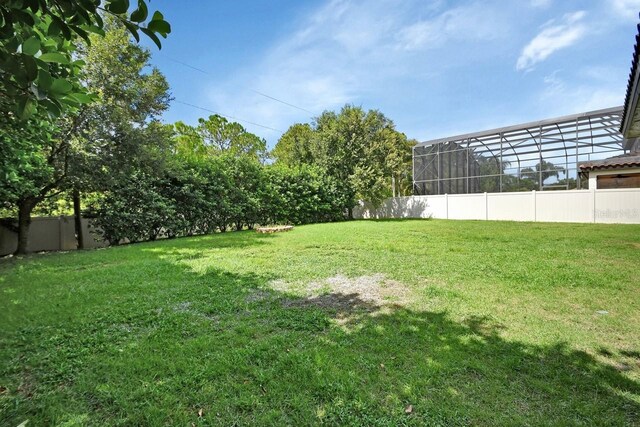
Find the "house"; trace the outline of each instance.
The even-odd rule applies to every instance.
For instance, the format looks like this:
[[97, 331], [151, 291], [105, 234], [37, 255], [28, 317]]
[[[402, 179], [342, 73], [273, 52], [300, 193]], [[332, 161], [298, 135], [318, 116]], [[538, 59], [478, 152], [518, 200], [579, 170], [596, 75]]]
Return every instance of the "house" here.
[[640, 57], [640, 24], [639, 24], [627, 89], [620, 128], [620, 132], [624, 139], [625, 154], [605, 159], [578, 163], [579, 172], [583, 177], [588, 175], [589, 189], [635, 188], [640, 188], [640, 71], [638, 62]]

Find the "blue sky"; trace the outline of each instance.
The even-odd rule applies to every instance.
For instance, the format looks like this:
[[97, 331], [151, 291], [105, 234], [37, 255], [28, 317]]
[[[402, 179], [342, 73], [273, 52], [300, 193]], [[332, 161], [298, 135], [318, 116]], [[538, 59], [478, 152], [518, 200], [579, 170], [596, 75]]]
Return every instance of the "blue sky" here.
[[[209, 113], [181, 103], [188, 103], [272, 128], [259, 127], [239, 120], [248, 130], [267, 139], [271, 148], [285, 129], [295, 122], [308, 122], [324, 110], [338, 110], [346, 103], [379, 110], [394, 121], [398, 130], [419, 141], [614, 106], [623, 104], [640, 7], [640, 0], [577, 1], [569, 0], [493, 0], [475, 1], [403, 0], [263, 1], [152, 0], [151, 7], [161, 10], [174, 29], [160, 51], [152, 47], [154, 64], [167, 76], [175, 100], [163, 119], [169, 123], [179, 120], [192, 124]], [[265, 97], [261, 93], [303, 108], [297, 109]]]

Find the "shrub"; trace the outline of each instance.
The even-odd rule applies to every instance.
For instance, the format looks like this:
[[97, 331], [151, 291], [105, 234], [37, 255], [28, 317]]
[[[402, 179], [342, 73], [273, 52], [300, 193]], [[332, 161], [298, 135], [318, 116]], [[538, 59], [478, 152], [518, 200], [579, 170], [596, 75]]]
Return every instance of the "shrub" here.
[[334, 178], [328, 176], [319, 168], [308, 166], [297, 167], [265, 166], [248, 157], [219, 156], [184, 160], [173, 165], [160, 177], [138, 173], [120, 182], [105, 194], [98, 209], [94, 210], [95, 222], [105, 239], [114, 245], [124, 241], [134, 242], [149, 239], [153, 240], [162, 235], [169, 237], [185, 235], [205, 234], [232, 229], [252, 228], [257, 224], [302, 224], [342, 220], [351, 203], [347, 193]]
[[164, 197], [159, 190], [159, 181], [143, 174], [137, 174], [119, 182], [117, 186], [106, 193], [98, 209], [95, 213], [95, 223], [105, 240], [114, 245], [126, 240], [133, 242], [145, 240], [154, 240], [168, 229], [174, 228], [175, 209], [172, 201]]
[[348, 206], [347, 200], [334, 178], [325, 175], [320, 168], [309, 166], [292, 167], [272, 166], [265, 169], [266, 180], [269, 191], [264, 199], [265, 213], [268, 222], [275, 223], [302, 224], [340, 220], [344, 219], [344, 213]]

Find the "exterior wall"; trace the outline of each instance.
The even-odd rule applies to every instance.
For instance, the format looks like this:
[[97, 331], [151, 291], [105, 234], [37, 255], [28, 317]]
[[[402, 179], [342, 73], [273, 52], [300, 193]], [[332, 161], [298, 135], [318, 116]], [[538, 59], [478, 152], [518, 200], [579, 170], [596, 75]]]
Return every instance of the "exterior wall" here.
[[629, 223], [640, 224], [640, 189], [612, 189], [608, 190], [571, 190], [540, 192], [536, 191], [511, 193], [490, 193], [458, 195], [413, 196], [387, 199], [378, 210], [374, 210], [369, 203], [362, 203], [354, 209], [354, 217], [359, 219], [380, 218], [428, 218], [496, 220], [554, 222], [603, 223]]
[[[63, 217], [38, 217], [32, 218], [32, 222], [30, 227], [28, 251], [32, 252], [66, 250], [72, 250], [76, 249], [75, 227], [73, 216], [65, 216]], [[0, 225], [0, 256], [11, 254], [17, 249], [17, 234]], [[90, 220], [82, 218], [84, 245], [87, 249], [107, 246], [107, 244], [101, 240], [96, 232], [90, 225]]]
[[593, 170], [589, 172], [588, 185], [589, 189], [597, 189], [597, 177], [603, 175], [614, 175], [623, 174], [640, 173], [640, 168], [624, 168], [626, 169]]

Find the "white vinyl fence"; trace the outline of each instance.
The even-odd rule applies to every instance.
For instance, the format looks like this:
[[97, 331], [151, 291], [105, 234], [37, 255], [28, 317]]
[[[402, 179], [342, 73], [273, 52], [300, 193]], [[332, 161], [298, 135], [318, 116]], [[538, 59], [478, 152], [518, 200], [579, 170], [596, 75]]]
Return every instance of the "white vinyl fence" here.
[[625, 223], [640, 224], [640, 189], [583, 190], [540, 191], [523, 192], [417, 196], [392, 198], [388, 199], [375, 211], [369, 203], [362, 202], [354, 210], [354, 217], [358, 219], [383, 218], [426, 218], [523, 221], [595, 223]]

